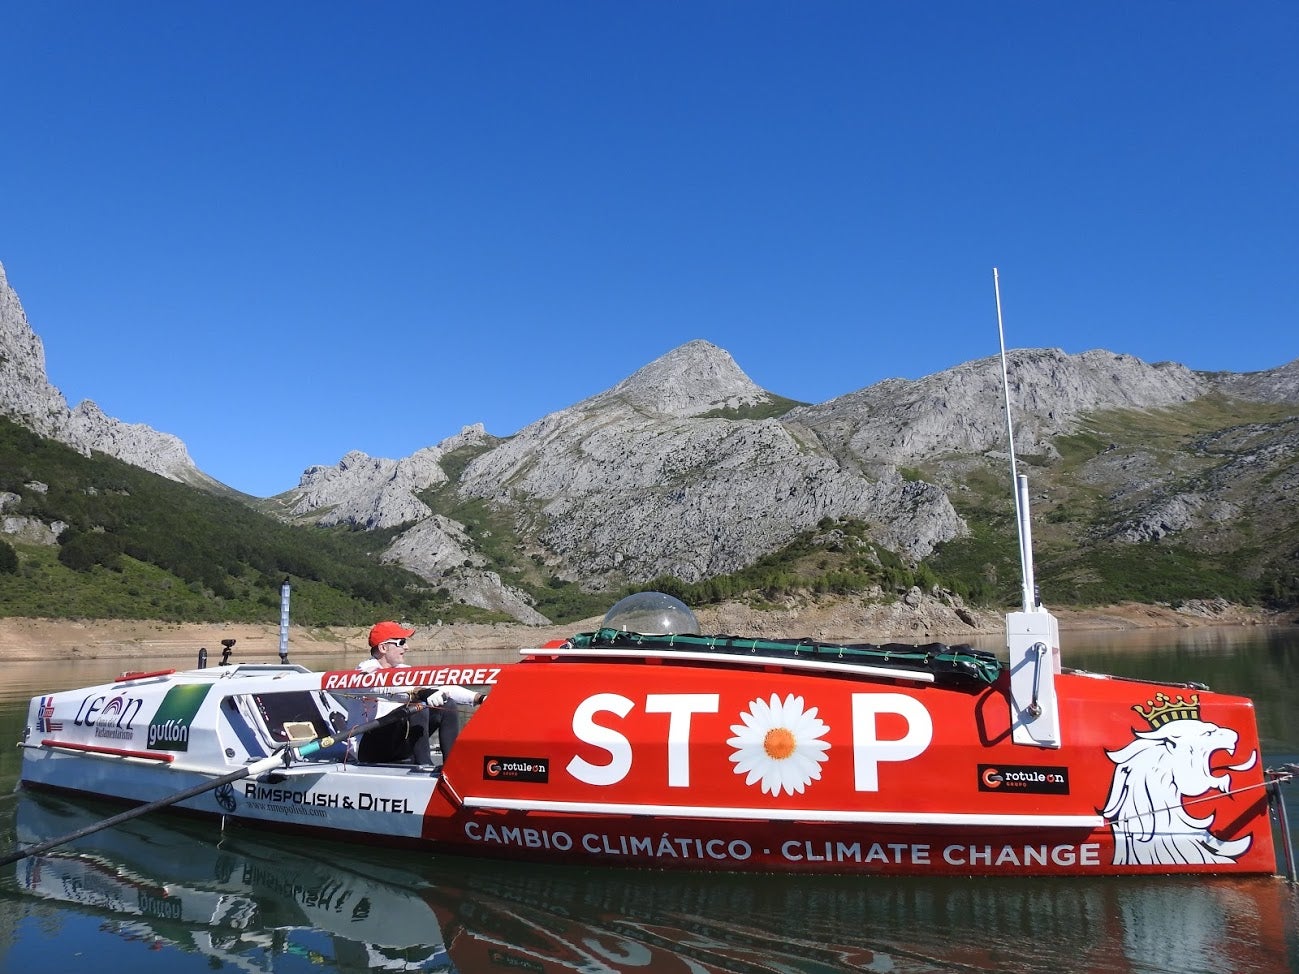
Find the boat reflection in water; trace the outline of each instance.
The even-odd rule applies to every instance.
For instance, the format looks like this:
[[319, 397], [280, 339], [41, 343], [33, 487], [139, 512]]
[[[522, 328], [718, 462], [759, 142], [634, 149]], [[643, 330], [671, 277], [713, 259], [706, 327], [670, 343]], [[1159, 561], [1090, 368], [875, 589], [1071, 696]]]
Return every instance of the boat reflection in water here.
[[[19, 891], [108, 913], [122, 938], [141, 941], [154, 950], [172, 948], [246, 971], [275, 970], [271, 957], [289, 952], [351, 970], [444, 970], [451, 967], [437, 917], [408, 872], [372, 863], [329, 846], [247, 841], [241, 836], [215, 834], [188, 821], [164, 820], [156, 815], [92, 835], [14, 864]], [[49, 797], [20, 794], [16, 820], [18, 844], [25, 845], [73, 832], [113, 812], [113, 806], [77, 804]]]
[[[1157, 972], [1161, 971], [1270, 972], [1299, 969], [1294, 891], [1278, 879], [867, 879], [848, 877], [717, 875], [603, 870], [422, 857], [324, 842], [276, 841], [238, 828], [218, 836], [195, 822], [154, 816], [92, 835], [14, 864], [18, 895], [61, 910], [109, 917], [99, 929], [152, 950], [172, 951], [170, 970], [330, 970], [618, 972], [643, 971], [861, 971], [922, 972], [942, 970]], [[29, 844], [73, 832], [113, 812], [113, 807], [22, 793], [18, 797], [17, 840]], [[101, 952], [102, 942], [70, 944], [61, 936], [41, 949], [56, 969], [65, 946], [70, 956]]]

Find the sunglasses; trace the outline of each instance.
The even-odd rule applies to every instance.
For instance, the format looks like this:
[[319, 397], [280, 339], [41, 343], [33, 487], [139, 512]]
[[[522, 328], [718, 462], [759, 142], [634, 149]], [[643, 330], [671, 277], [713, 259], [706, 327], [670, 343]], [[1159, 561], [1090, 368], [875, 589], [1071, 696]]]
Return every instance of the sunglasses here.
[[385, 640], [382, 645], [394, 645], [400, 648], [405, 648], [408, 640], [404, 637], [395, 639]]

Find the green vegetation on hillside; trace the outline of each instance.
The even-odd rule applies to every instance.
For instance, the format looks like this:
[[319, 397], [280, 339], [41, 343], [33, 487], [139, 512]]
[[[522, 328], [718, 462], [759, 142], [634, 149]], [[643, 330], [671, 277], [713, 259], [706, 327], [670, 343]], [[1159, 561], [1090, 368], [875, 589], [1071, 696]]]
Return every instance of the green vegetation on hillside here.
[[772, 395], [771, 401], [765, 403], [749, 405], [741, 407], [717, 409], [700, 414], [700, 418], [713, 418], [759, 420], [779, 417], [793, 409], [808, 404], [783, 397]]
[[178, 484], [101, 454], [88, 457], [0, 418], [0, 490], [20, 497], [5, 513], [64, 526], [57, 547], [16, 544], [13, 570], [5, 574], [6, 556], [0, 551], [0, 616], [151, 618], [173, 621], [278, 621], [281, 585], [286, 577], [291, 583], [293, 621], [307, 625], [362, 624], [384, 615], [421, 622], [481, 616], [478, 610], [456, 604], [404, 569], [378, 564], [377, 553], [391, 535], [284, 525], [239, 502]]
[[[1207, 398], [1159, 410], [1113, 410], [1091, 416], [1078, 432], [1053, 438], [1059, 459], [1031, 464], [1029, 475], [1032, 499], [1036, 581], [1048, 604], [1086, 606], [1126, 601], [1177, 604], [1193, 599], [1224, 599], [1241, 604], [1294, 605], [1299, 601], [1299, 511], [1256, 506], [1262, 481], [1221, 468], [1254, 449], [1274, 451], [1295, 419], [1293, 407]], [[932, 560], [936, 571], [968, 579], [978, 571], [995, 580], [1000, 599], [1018, 599], [1019, 570], [1013, 506], [1004, 460], [973, 469], [949, 497], [972, 530], [972, 536], [944, 545]], [[1220, 524], [1212, 541], [1202, 531], [1174, 532], [1156, 541], [1121, 540], [1119, 526], [1161, 499], [1178, 495], [1230, 497], [1236, 508], [1234, 517]], [[1268, 538], [1264, 545], [1255, 540], [1255, 533]]]
[[978, 603], [989, 594], [981, 582], [941, 575], [926, 561], [911, 567], [893, 552], [870, 541], [868, 526], [860, 520], [824, 518], [815, 529], [802, 532], [786, 545], [738, 571], [688, 584], [672, 577], [660, 577], [639, 588], [666, 592], [696, 606], [735, 600], [761, 603], [785, 597], [858, 595], [870, 593], [887, 602], [916, 585], [927, 591], [937, 586]]

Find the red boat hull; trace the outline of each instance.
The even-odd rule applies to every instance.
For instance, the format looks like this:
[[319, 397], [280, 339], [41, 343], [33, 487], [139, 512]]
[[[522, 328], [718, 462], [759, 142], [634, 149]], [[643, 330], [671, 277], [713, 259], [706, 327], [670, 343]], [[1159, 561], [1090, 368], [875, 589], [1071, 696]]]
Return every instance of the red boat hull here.
[[1046, 749], [1012, 743], [1006, 678], [979, 690], [802, 673], [781, 667], [697, 666], [662, 660], [626, 662], [536, 660], [505, 668], [488, 701], [464, 731], [425, 814], [425, 837], [441, 847], [479, 856], [670, 868], [896, 874], [1028, 875], [1169, 873], [1272, 873], [1275, 859], [1252, 703], [1240, 697], [1067, 673], [1056, 678], [1063, 746]]

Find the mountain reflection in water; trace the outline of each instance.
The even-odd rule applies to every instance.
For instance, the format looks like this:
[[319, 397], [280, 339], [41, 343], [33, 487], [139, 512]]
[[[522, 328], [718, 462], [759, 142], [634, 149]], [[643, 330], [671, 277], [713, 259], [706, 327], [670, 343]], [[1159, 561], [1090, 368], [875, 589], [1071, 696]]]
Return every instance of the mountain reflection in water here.
[[[1299, 969], [1294, 892], [1280, 880], [915, 880], [788, 876], [689, 875], [484, 862], [447, 857], [430, 858], [233, 830], [222, 835], [189, 820], [153, 815], [19, 862], [3, 881], [8, 955], [0, 954], [3, 970], [84, 968], [127, 969], [163, 952], [167, 970], [556, 972], [765, 971], [938, 971], [1273, 972]], [[21, 793], [16, 798], [17, 841], [31, 843], [70, 832], [115, 812], [115, 807]], [[76, 917], [97, 917], [93, 938], [79, 935]]]

